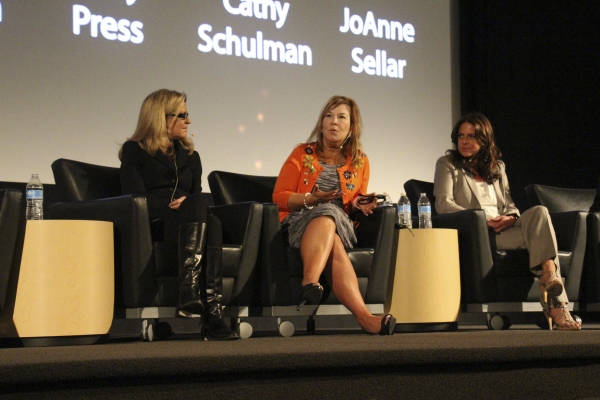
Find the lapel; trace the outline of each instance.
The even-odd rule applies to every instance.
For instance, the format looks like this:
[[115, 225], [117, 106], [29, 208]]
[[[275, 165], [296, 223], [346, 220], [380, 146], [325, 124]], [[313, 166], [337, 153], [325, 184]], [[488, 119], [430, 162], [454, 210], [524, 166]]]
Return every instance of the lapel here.
[[461, 168], [464, 177], [471, 191], [477, 200], [480, 206], [481, 206], [482, 202], [480, 197], [479, 196], [479, 191], [477, 187], [477, 183], [472, 175], [473, 174], [468, 173], [464, 168]]
[[498, 211], [501, 215], [504, 209], [504, 194], [503, 185], [501, 185], [500, 179], [494, 181], [493, 185], [496, 193]]
[[[180, 170], [187, 162], [189, 155], [186, 149], [185, 150], [178, 140], [174, 142], [175, 144], [175, 161], [177, 165], [177, 169]], [[168, 168], [175, 171], [175, 163], [166, 155], [162, 151], [158, 151], [153, 158], [163, 164]]]

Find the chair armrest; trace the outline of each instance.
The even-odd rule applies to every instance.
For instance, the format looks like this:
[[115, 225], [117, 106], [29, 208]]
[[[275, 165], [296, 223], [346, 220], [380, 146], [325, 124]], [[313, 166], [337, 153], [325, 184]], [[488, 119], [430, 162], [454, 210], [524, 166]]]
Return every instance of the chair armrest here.
[[259, 251], [258, 262], [259, 274], [261, 275], [260, 288], [261, 297], [258, 304], [263, 307], [295, 304], [295, 300], [292, 295], [292, 289], [290, 281], [290, 271], [287, 267], [288, 263], [286, 253], [287, 244], [284, 238], [279, 219], [279, 211], [277, 205], [272, 203], [265, 203], [263, 206], [263, 220]]
[[[585, 246], [585, 239], [587, 232], [586, 220], [588, 215], [588, 212], [578, 211], [570, 211], [568, 212], [552, 213], [550, 215], [552, 223], [555, 229], [557, 243], [559, 250], [576, 251], [578, 246], [579, 244], [583, 249]], [[583, 239], [583, 243], [579, 242]]]
[[[129, 195], [116, 197], [78, 202], [58, 203], [50, 206], [48, 219], [87, 220], [109, 221], [113, 223], [114, 230], [115, 252], [115, 306], [120, 306], [121, 300], [124, 307], [131, 308], [145, 306], [154, 300], [157, 288], [150, 227], [146, 197], [142, 195]], [[123, 299], [119, 298], [122, 293]]]
[[462, 303], [482, 303], [484, 298], [497, 298], [497, 287], [493, 273], [493, 261], [487, 224], [484, 210], [467, 210], [445, 214], [440, 214], [432, 217], [433, 228], [457, 229], [458, 233], [462, 294]]
[[574, 301], [579, 300], [582, 273], [585, 260], [587, 233], [587, 219], [588, 213], [581, 211], [571, 211], [567, 212], [553, 213], [550, 215], [555, 231], [558, 249], [561, 251], [566, 251], [571, 252], [570, 262], [568, 272], [565, 278], [566, 290], [569, 295], [569, 300]]
[[250, 304], [253, 290], [254, 272], [257, 259], [263, 219], [263, 205], [255, 202], [244, 202], [239, 203], [209, 207], [209, 212], [218, 217], [221, 222], [223, 231], [223, 244], [238, 245], [242, 246], [242, 252], [239, 263], [237, 266], [237, 273], [229, 305], [246, 305]]
[[584, 275], [585, 277], [582, 281], [582, 290], [583, 298], [586, 302], [591, 303], [600, 302], [600, 212], [588, 213], [587, 222], [587, 231], [586, 250]]
[[[249, 231], [250, 228], [259, 230], [262, 225], [262, 205], [254, 202], [245, 202], [240, 203], [212, 206], [209, 207], [209, 212], [218, 217], [221, 222], [223, 231], [223, 244], [243, 245], [247, 239], [249, 234], [254, 233]], [[258, 216], [260, 220], [259, 225], [251, 224]], [[256, 232], [257, 238], [260, 234]]]
[[377, 249], [380, 244], [380, 235], [384, 233], [389, 228], [391, 219], [392, 232], [395, 223], [394, 219], [396, 215], [395, 207], [391, 206], [381, 206], [373, 209], [373, 214], [366, 216], [361, 212], [356, 212], [351, 216], [354, 221], [358, 223], [358, 227], [356, 231], [357, 241], [356, 247]]
[[393, 244], [394, 230], [394, 225], [396, 221], [396, 208], [393, 206], [383, 206], [374, 208], [373, 214], [366, 216], [361, 212], [354, 214], [353, 217], [359, 224], [356, 232], [357, 240], [357, 247], [364, 248], [374, 248], [374, 253], [373, 260], [365, 297], [366, 304], [377, 304], [385, 302], [385, 297], [388, 284], [389, 274]]
[[19, 190], [7, 189], [5, 190], [0, 190], [0, 286], [0, 310], [4, 309], [9, 281], [11, 272], [20, 260], [20, 255], [22, 251], [25, 225], [23, 207], [22, 208], [23, 195]]

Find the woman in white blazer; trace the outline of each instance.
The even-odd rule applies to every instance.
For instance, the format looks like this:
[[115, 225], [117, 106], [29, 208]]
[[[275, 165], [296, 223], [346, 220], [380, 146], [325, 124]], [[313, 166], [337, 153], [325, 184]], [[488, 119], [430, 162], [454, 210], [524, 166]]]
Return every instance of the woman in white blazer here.
[[484, 209], [488, 222], [488, 227], [496, 233], [496, 244], [498, 249], [510, 249], [525, 248], [529, 251], [530, 269], [538, 278], [539, 285], [543, 295], [541, 301], [546, 316], [551, 327], [553, 322], [559, 330], [581, 330], [581, 323], [574, 321], [566, 307], [568, 301], [561, 278], [557, 247], [554, 229], [546, 207], [536, 206], [527, 210], [521, 215], [512, 200], [504, 163], [500, 160], [501, 153], [495, 142], [492, 126], [487, 118], [481, 113], [469, 113], [459, 119], [452, 130], [451, 137], [454, 148], [437, 161], [434, 182], [435, 207], [437, 212], [441, 214], [470, 209]]

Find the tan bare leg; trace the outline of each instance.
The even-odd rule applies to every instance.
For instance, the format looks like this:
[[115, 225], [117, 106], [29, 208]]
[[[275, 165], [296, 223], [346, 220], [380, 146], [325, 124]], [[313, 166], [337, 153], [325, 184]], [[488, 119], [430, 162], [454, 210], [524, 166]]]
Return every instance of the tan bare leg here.
[[339, 236], [335, 235], [332, 249], [328, 264], [331, 268], [330, 271], [332, 288], [333, 292], [343, 305], [350, 310], [355, 317], [360, 326], [366, 331], [370, 333], [377, 333], [381, 328], [381, 323], [382, 317], [372, 315], [366, 306], [360, 293], [357, 276]]

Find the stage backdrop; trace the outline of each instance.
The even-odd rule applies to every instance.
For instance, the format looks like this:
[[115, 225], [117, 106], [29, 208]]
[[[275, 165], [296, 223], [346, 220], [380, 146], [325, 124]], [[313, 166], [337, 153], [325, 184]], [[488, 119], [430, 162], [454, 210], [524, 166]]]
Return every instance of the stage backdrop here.
[[134, 131], [141, 102], [152, 90], [167, 88], [187, 92], [191, 125], [189, 131], [202, 158], [205, 175], [216, 169], [256, 175], [275, 175], [294, 146], [306, 140], [326, 99], [335, 94], [351, 96], [359, 103], [364, 121], [363, 143], [372, 165], [370, 191], [389, 192], [396, 201], [403, 183], [410, 178], [433, 180], [435, 160], [449, 147], [452, 121], [459, 115], [458, 72], [455, 64], [455, 8], [453, 0], [213, 0], [52, 0], [0, 0], [0, 116], [2, 137], [0, 181], [27, 181], [32, 173], [38, 173], [43, 182], [54, 183], [50, 165], [58, 157], [117, 167], [119, 147]]

